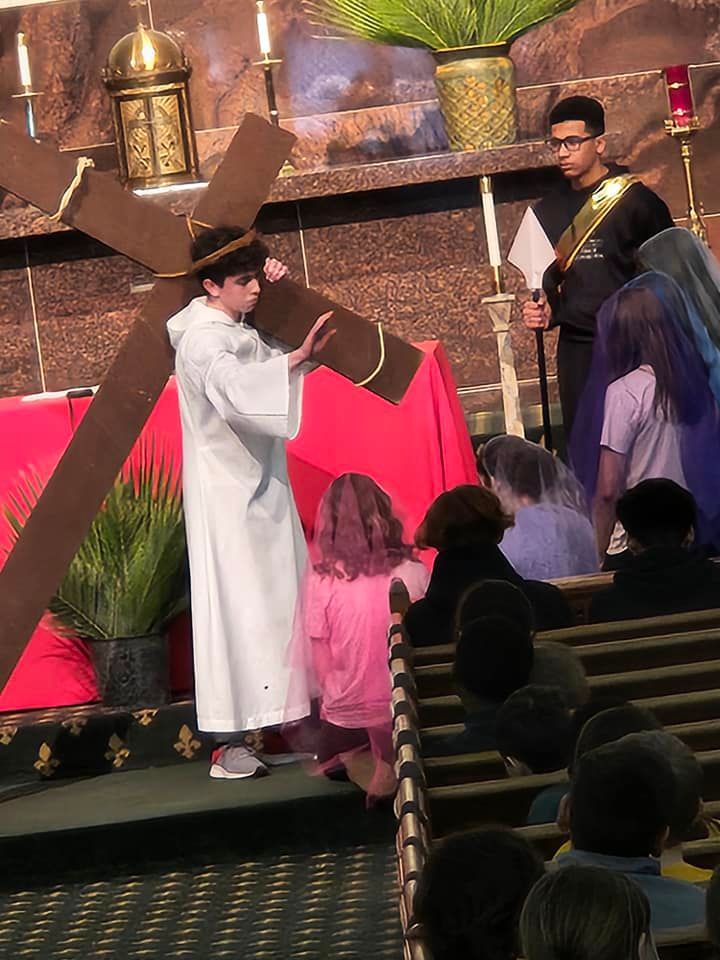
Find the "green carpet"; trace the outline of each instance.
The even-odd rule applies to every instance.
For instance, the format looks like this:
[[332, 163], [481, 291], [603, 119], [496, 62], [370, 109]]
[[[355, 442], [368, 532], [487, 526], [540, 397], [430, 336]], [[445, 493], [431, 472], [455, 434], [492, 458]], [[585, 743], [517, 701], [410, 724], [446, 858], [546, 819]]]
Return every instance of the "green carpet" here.
[[195, 960], [356, 960], [399, 960], [403, 954], [396, 905], [395, 857], [392, 845], [378, 844], [308, 854], [269, 854], [239, 863], [220, 862], [188, 867], [182, 860], [145, 873], [89, 882], [67, 877], [62, 884], [16, 890], [0, 896], [0, 959], [5, 960]]
[[0, 807], [0, 839], [30, 834], [79, 829], [203, 813], [258, 810], [277, 804], [291, 804], [301, 800], [319, 800], [353, 796], [361, 806], [361, 795], [352, 784], [332, 782], [323, 777], [308, 776], [298, 764], [275, 768], [269, 777], [239, 781], [210, 779], [207, 764], [196, 762], [178, 766], [150, 768], [74, 781], [49, 782], [48, 790], [5, 801]]

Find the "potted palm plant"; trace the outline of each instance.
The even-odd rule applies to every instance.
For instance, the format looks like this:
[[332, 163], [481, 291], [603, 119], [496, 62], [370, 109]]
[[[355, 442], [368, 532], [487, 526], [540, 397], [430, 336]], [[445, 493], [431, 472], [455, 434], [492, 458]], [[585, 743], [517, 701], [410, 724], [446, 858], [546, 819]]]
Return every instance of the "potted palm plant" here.
[[[88, 641], [92, 646], [99, 689], [104, 703], [113, 706], [147, 707], [159, 706], [169, 700], [168, 648], [164, 628], [187, 604], [186, 548], [179, 478], [170, 459], [144, 446], [112, 487], [48, 608], [54, 627], [59, 633]], [[37, 477], [25, 478], [17, 492], [11, 496], [5, 511], [16, 538], [39, 496], [40, 484]]]
[[384, 44], [422, 47], [431, 51], [436, 63], [435, 77], [439, 101], [451, 147], [455, 150], [484, 149], [514, 142], [517, 132], [514, 67], [508, 53], [511, 42], [535, 26], [573, 7], [579, 0], [303, 0], [304, 10], [314, 23], [338, 29], [345, 34]]

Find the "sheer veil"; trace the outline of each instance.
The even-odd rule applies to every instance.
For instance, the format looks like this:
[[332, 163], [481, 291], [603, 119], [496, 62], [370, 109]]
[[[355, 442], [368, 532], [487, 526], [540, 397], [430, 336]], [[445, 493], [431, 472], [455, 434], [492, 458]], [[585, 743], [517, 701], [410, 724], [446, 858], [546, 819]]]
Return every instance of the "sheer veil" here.
[[689, 230], [679, 227], [672, 227], [661, 232], [643, 243], [639, 251], [642, 263], [652, 270], [664, 273], [672, 277], [682, 290], [705, 325], [715, 346], [720, 350], [720, 265], [707, 246]]
[[677, 312], [687, 334], [692, 337], [707, 367], [710, 386], [716, 398], [720, 403], [720, 265], [705, 244], [686, 228], [674, 227], [665, 230], [645, 242], [639, 251], [642, 262], [651, 270], [665, 274], [674, 280], [682, 293], [685, 307]]
[[484, 444], [479, 453], [479, 468], [492, 480], [492, 488], [507, 511], [514, 512], [530, 503], [537, 503], [566, 507], [587, 517], [588, 513], [587, 500], [582, 486], [570, 469], [556, 457], [541, 446], [519, 437], [506, 435], [496, 437]]
[[638, 336], [633, 344], [633, 355], [625, 358], [625, 368], [618, 373], [616, 353], [620, 334], [618, 306], [624, 292], [636, 289], [649, 291], [661, 305], [662, 322], [652, 331], [669, 360], [670, 379], [668, 389], [673, 401], [675, 422], [679, 430], [683, 471], [688, 487], [695, 497], [698, 508], [698, 542], [720, 546], [720, 411], [710, 388], [706, 366], [692, 339], [686, 332], [687, 317], [685, 300], [676, 283], [666, 274], [649, 272], [631, 281], [604, 303], [599, 312], [591, 369], [580, 403], [570, 442], [571, 464], [591, 504], [596, 490], [606, 389], [612, 381], [648, 362], [642, 338]]

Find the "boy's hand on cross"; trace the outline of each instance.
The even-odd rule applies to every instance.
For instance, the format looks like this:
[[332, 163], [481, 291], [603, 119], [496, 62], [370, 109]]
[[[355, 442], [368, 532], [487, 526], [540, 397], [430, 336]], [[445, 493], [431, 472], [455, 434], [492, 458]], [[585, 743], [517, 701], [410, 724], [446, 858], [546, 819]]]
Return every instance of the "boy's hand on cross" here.
[[273, 283], [288, 275], [289, 270], [287, 266], [277, 259], [268, 257], [265, 262], [264, 267], [264, 274], [267, 281]]
[[293, 370], [302, 363], [308, 361], [321, 351], [328, 342], [337, 332], [335, 328], [327, 329], [327, 323], [333, 315], [333, 311], [329, 311], [319, 316], [300, 347], [289, 354], [289, 362], [290, 370]]

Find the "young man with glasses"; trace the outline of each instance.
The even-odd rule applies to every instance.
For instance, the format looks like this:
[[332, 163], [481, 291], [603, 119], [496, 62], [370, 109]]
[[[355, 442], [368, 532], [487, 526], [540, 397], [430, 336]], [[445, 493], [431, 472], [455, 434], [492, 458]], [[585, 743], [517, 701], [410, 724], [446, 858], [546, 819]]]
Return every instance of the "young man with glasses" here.
[[602, 105], [592, 98], [577, 96], [558, 101], [549, 116], [551, 137], [546, 141], [555, 154], [565, 182], [561, 188], [539, 201], [534, 211], [558, 254], [555, 264], [546, 271], [543, 284], [545, 296], [538, 302], [527, 302], [523, 308], [524, 323], [532, 330], [560, 326], [557, 360], [558, 382], [566, 439], [569, 437], [578, 403], [590, 368], [596, 315], [602, 303], [637, 273], [637, 250], [645, 240], [674, 224], [667, 207], [658, 196], [623, 168], [605, 160], [605, 117]]

